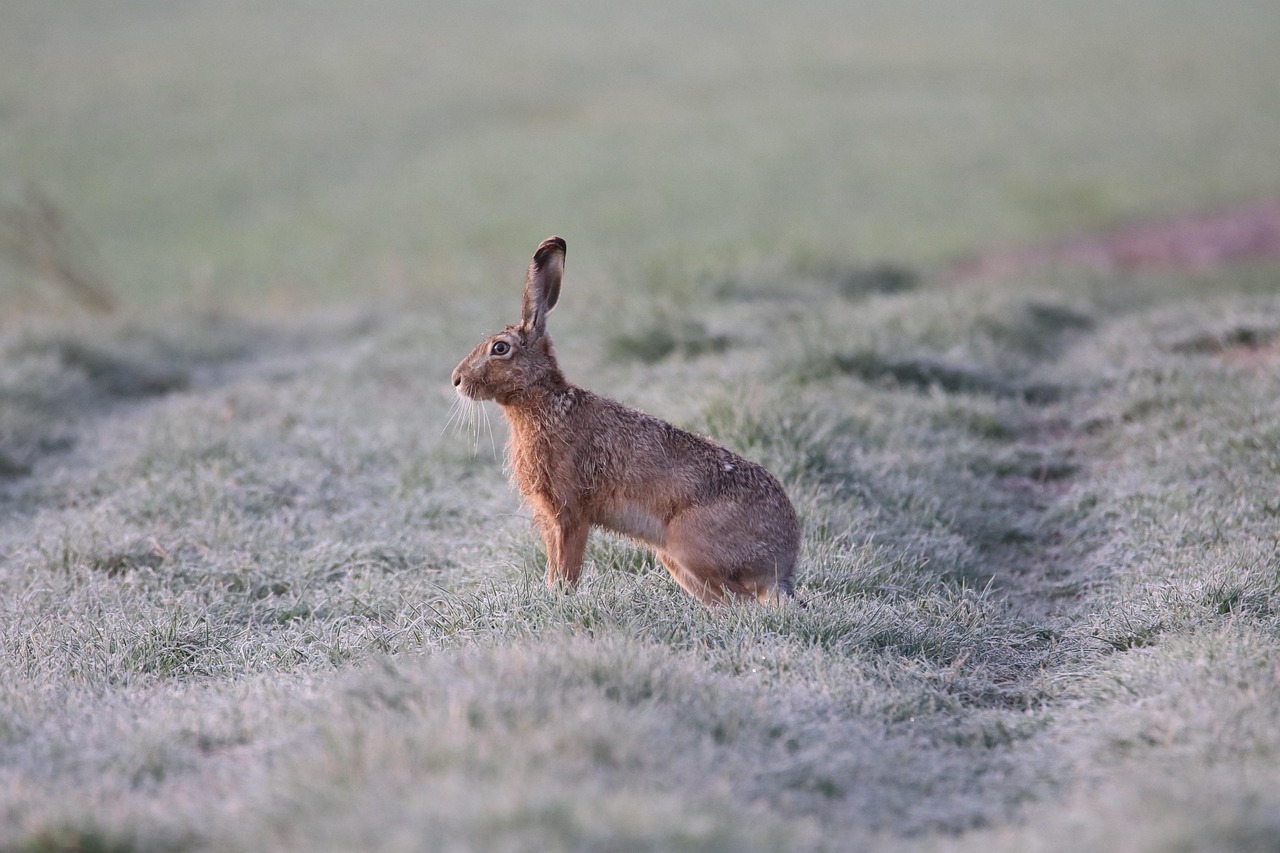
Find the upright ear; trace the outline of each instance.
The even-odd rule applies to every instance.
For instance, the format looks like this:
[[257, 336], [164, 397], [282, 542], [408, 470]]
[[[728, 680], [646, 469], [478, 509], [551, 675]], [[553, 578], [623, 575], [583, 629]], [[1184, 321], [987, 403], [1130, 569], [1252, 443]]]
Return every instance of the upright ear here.
[[526, 331], [536, 337], [541, 336], [545, 331], [546, 316], [555, 306], [559, 297], [566, 253], [566, 242], [558, 236], [552, 236], [543, 241], [536, 250], [528, 270], [524, 288], [522, 323]]

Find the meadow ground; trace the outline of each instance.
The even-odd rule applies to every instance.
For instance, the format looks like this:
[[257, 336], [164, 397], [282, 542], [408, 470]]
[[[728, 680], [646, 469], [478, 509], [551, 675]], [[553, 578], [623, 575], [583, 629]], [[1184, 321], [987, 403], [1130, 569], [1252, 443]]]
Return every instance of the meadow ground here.
[[[1272, 193], [1280, 154], [1280, 9], [1254, 3], [1070, 3], [1035, 9], [1011, 2], [640, 8], [561, 4], [435, 9], [391, 1], [293, 11], [245, 3], [10, 4], [0, 36], [0, 163], [7, 178], [36, 180], [90, 238], [121, 309], [93, 317], [17, 261], [0, 268], [0, 849], [25, 851], [198, 849], [1275, 850], [1280, 834], [1280, 269], [1264, 263], [1190, 272], [1036, 269], [954, 283], [938, 270], [979, 250]], [[787, 486], [806, 527], [798, 607], [703, 609], [627, 543], [595, 535], [577, 594], [546, 592], [537, 541], [501, 470], [499, 418], [450, 429], [449, 371], [484, 332], [514, 318], [528, 252], [552, 231], [569, 239], [565, 293], [549, 325], [570, 378], [718, 439], [770, 467]]]

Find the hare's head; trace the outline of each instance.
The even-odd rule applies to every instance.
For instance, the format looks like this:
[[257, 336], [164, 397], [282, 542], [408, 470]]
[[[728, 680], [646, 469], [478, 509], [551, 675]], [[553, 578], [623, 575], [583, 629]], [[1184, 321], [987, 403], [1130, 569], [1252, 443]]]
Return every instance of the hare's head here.
[[555, 386], [564, 383], [558, 368], [550, 339], [546, 332], [546, 316], [558, 302], [567, 244], [561, 237], [546, 238], [539, 246], [530, 264], [524, 286], [522, 321], [484, 340], [454, 369], [452, 376], [453, 385], [465, 396], [475, 400], [494, 400], [502, 404], [514, 402], [529, 391], [544, 386]]

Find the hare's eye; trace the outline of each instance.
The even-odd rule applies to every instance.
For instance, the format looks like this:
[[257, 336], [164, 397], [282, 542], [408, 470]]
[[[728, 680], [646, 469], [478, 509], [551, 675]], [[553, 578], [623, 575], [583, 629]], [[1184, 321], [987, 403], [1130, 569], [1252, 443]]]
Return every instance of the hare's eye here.
[[505, 341], [495, 341], [491, 347], [491, 354], [498, 356], [504, 356], [510, 352], [510, 344]]

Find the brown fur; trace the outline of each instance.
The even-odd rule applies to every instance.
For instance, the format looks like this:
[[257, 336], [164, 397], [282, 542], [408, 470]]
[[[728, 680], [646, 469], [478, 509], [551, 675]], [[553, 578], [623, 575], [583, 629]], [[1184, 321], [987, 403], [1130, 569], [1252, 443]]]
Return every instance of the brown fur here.
[[547, 550], [549, 584], [578, 582], [589, 529], [596, 524], [650, 546], [678, 584], [709, 605], [734, 597], [767, 600], [791, 594], [800, 540], [800, 523], [781, 485], [766, 469], [711, 441], [567, 382], [558, 367], [544, 320], [558, 300], [566, 246], [562, 238], [550, 237], [537, 248], [525, 282], [522, 322], [484, 340], [455, 369], [451, 378], [461, 394], [475, 400], [495, 400], [511, 424], [508, 450], [514, 483], [532, 509]]

